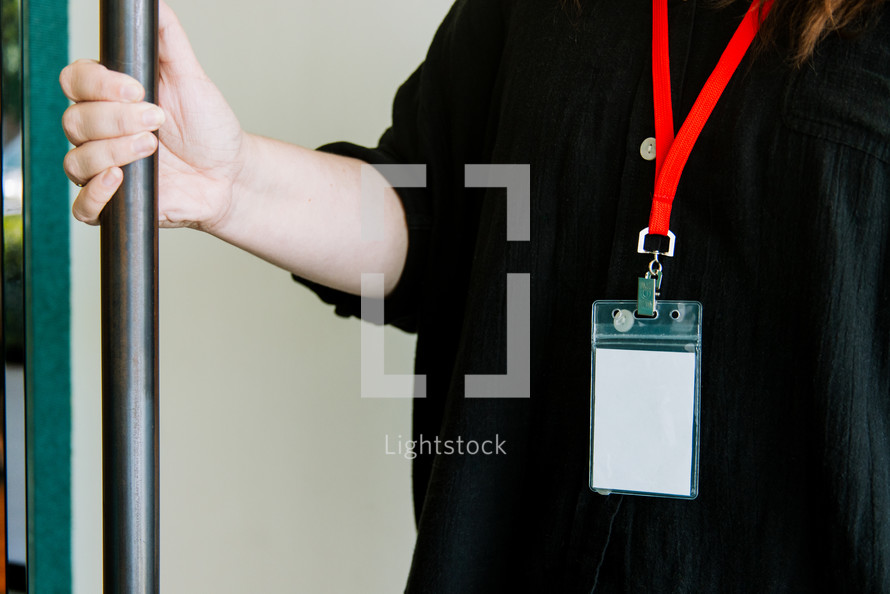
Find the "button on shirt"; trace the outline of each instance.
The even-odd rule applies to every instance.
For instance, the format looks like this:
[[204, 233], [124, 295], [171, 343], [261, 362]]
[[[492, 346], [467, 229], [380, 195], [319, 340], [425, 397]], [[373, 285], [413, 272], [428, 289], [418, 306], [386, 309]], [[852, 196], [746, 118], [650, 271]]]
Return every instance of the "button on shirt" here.
[[640, 146], [640, 154], [642, 158], [648, 161], [654, 160], [656, 157], [656, 151], [655, 138], [649, 137], [644, 140]]

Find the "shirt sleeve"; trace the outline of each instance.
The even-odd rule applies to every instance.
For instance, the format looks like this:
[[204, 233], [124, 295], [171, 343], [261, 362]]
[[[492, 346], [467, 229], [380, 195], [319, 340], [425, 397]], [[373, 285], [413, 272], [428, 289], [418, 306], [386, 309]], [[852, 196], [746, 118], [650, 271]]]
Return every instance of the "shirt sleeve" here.
[[[448, 238], [466, 234], [452, 232], [456, 226], [464, 230], [472, 224], [473, 208], [464, 208], [464, 164], [485, 162], [486, 136], [493, 119], [492, 99], [503, 41], [504, 19], [503, 0], [458, 0], [452, 7], [437, 31], [424, 62], [398, 90], [393, 105], [391, 126], [382, 136], [376, 149], [343, 142], [324, 145], [317, 150], [359, 159], [372, 165], [423, 164], [426, 168], [427, 187], [421, 188], [395, 188], [403, 205], [408, 229], [408, 250], [406, 262], [397, 285], [384, 301], [384, 322], [408, 331], [416, 331], [418, 317], [428, 284], [427, 279], [438, 270], [454, 268], [452, 260], [460, 250], [449, 249]], [[335, 306], [335, 312], [342, 316], [361, 316], [361, 300], [359, 296], [326, 287], [294, 275], [294, 279], [311, 289], [324, 301]]]

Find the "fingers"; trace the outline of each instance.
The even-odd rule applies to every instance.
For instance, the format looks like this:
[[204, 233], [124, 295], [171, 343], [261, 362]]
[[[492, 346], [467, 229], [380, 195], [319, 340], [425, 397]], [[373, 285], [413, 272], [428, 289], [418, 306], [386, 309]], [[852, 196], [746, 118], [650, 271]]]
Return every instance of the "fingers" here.
[[91, 141], [69, 151], [65, 157], [63, 165], [67, 176], [75, 183], [81, 185], [87, 185], [98, 174], [110, 168], [120, 167], [153, 154], [158, 145], [157, 137], [150, 132], [144, 132], [133, 136]]
[[99, 216], [103, 209], [120, 185], [123, 179], [122, 169], [115, 167], [107, 170], [95, 177], [81, 189], [72, 207], [72, 212], [75, 218], [90, 225], [97, 225], [99, 221]]
[[89, 101], [111, 101], [132, 103], [141, 101], [145, 94], [143, 87], [133, 78], [124, 74], [110, 70], [93, 60], [80, 59], [65, 67], [62, 71], [59, 78], [60, 84], [65, 95], [74, 102]]
[[76, 146], [92, 140], [106, 139], [137, 134], [139, 132], [156, 130], [164, 123], [165, 117], [163, 110], [152, 104], [142, 102], [138, 103], [87, 102], [72, 105], [64, 112], [62, 120], [63, 129], [69, 141]]
[[63, 131], [75, 147], [65, 156], [64, 169], [69, 178], [77, 184], [86, 184], [96, 175], [113, 167], [118, 167], [152, 154], [157, 147], [157, 139], [150, 131], [157, 130], [164, 122], [164, 113], [159, 107], [140, 101], [144, 94], [143, 88], [131, 77], [109, 70], [92, 60], [78, 60], [64, 69], [60, 76], [60, 83], [66, 95], [74, 101], [83, 101], [69, 107], [62, 116]]

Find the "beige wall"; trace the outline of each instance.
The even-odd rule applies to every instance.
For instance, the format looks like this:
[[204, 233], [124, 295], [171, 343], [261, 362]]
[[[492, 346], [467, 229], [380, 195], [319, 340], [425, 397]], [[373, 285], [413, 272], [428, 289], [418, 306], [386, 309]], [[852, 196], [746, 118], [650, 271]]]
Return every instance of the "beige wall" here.
[[[403, 590], [414, 540], [409, 461], [385, 454], [384, 439], [410, 433], [410, 401], [361, 400], [359, 396], [359, 322], [338, 319], [310, 293], [292, 282], [288, 274], [197, 231], [161, 231], [160, 289], [161, 415], [161, 583], [164, 593], [225, 592], [391, 592]], [[451, 0], [289, 0], [172, 0], [202, 63], [230, 101], [245, 129], [308, 146], [344, 139], [372, 145], [388, 123], [392, 94], [417, 65]], [[101, 475], [98, 280], [98, 230], [72, 222], [74, 374], [73, 535], [75, 592], [92, 594], [101, 590]], [[71, 0], [71, 57], [97, 57], [97, 0]], [[414, 338], [390, 330], [387, 335], [387, 371], [410, 372]]]

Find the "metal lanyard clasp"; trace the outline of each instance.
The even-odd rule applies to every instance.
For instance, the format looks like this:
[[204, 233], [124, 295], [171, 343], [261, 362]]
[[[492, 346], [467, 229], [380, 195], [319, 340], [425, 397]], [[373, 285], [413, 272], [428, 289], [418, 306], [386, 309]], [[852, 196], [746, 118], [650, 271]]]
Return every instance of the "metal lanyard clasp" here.
[[652, 254], [653, 258], [648, 265], [648, 269], [643, 277], [638, 278], [637, 314], [646, 317], [652, 317], [656, 315], [656, 301], [659, 296], [663, 279], [663, 266], [659, 259], [659, 255], [673, 256], [676, 238], [672, 232], [668, 231], [666, 248], [662, 245], [647, 245], [647, 236], [650, 236], [648, 227], [639, 232], [638, 253], [645, 253]]

